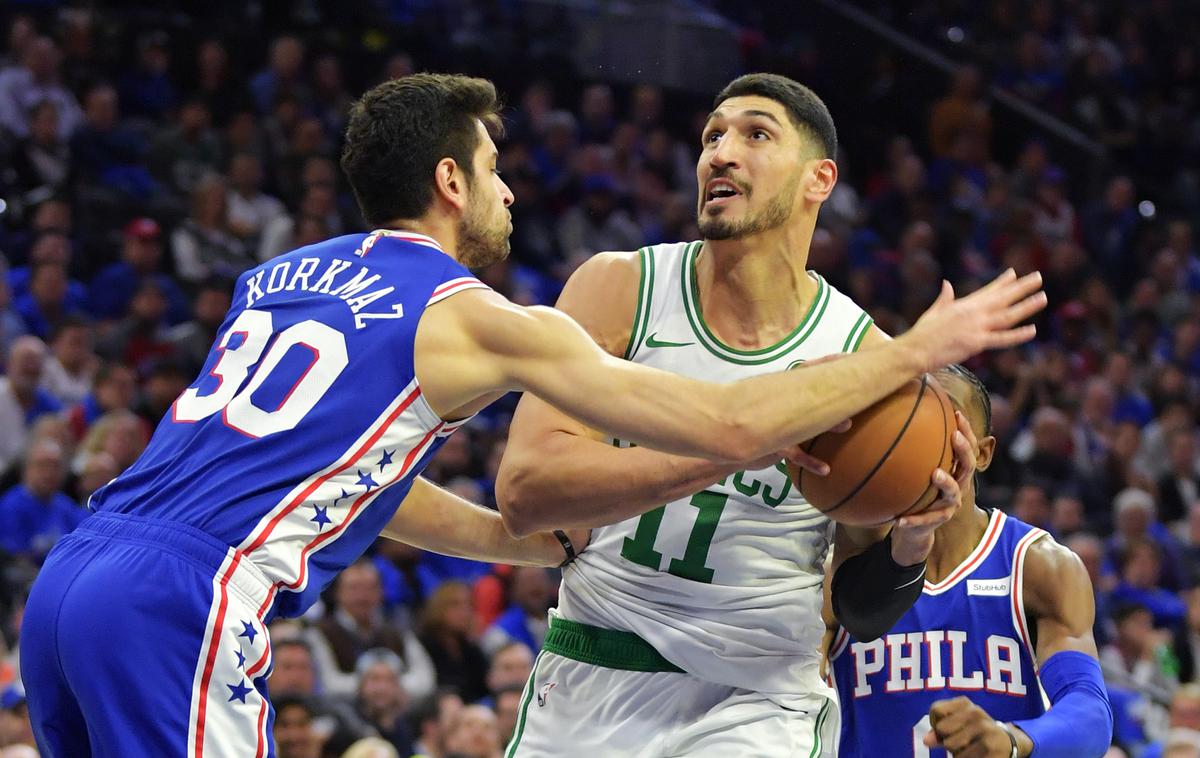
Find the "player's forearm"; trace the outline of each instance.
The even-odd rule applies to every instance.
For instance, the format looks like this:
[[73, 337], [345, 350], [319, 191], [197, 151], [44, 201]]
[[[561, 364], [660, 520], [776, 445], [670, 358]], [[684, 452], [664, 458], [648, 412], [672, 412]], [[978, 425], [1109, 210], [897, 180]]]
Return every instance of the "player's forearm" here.
[[927, 368], [928, 359], [903, 336], [840, 359], [789, 372], [755, 377], [723, 388], [722, 417], [728, 420], [729, 433], [744, 446], [737, 457], [743, 460], [754, 459], [818, 435], [890, 394]]
[[563, 431], [545, 432], [535, 441], [510, 440], [496, 483], [497, 500], [505, 525], [513, 535], [523, 536], [542, 530], [572, 528], [594, 528], [613, 524], [642, 514], [662, 504], [699, 491], [732, 472], [732, 465], [664, 453], [641, 447], [623, 448]]
[[553, 535], [546, 533], [531, 534], [523, 538], [514, 538], [505, 528], [499, 513], [462, 499], [422, 478], [417, 478], [409, 493], [383, 531], [383, 536], [429, 551], [476, 560], [509, 564], [552, 567], [561, 564], [565, 557], [563, 547]]

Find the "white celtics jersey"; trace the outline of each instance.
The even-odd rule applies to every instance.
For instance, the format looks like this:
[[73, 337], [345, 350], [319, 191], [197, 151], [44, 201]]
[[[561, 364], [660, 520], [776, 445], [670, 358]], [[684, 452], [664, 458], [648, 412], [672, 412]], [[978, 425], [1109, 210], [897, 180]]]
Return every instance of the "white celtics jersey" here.
[[[813, 692], [831, 693], [819, 675], [823, 566], [833, 533], [833, 523], [805, 502], [781, 464], [771, 468], [737, 473], [692, 496], [673, 501], [640, 516], [596, 531], [588, 548], [565, 572], [559, 602], [563, 617], [601, 627], [635, 632], [682, 670], [715, 683], [758, 691], [782, 702]], [[695, 263], [701, 242], [659, 245], [641, 250], [642, 276], [638, 307], [626, 357], [636, 362], [708, 381], [724, 382], [784, 369], [825, 355], [856, 350], [872, 322], [865, 312], [816, 274], [817, 294], [800, 325], [777, 345], [753, 351], [736, 350], [721, 343], [705, 324], [696, 287]]]

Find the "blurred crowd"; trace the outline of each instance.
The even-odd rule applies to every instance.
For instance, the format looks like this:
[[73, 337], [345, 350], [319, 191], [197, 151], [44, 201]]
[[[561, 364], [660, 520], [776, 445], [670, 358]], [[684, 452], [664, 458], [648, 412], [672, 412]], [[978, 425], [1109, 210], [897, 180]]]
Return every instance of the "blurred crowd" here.
[[[694, 162], [711, 97], [664, 90], [652, 83], [608, 85], [572, 68], [561, 47], [575, 32], [557, 15], [557, 42], [540, 40], [547, 8], [480, 0], [444, 4], [400, 0], [390, 3], [346, 3], [340, 20], [321, 3], [298, 3], [272, 26], [255, 3], [230, 6], [242, 31], [206, 27], [202, 15], [96, 10], [45, 2], [0, 10], [0, 458], [0, 756], [33, 756], [15, 651], [24, 594], [52, 544], [86, 517], [87, 496], [136, 460], [165, 411], [201, 369], [240, 271], [297, 246], [364, 228], [336, 162], [347, 110], [355, 95], [377, 82], [420, 70], [462, 70], [495, 78], [509, 104], [499, 166], [515, 195], [512, 257], [479, 275], [518, 303], [551, 303], [576, 265], [596, 252], [696, 238]], [[813, 86], [829, 103], [843, 135], [842, 176], [814, 235], [809, 264], [867, 309], [885, 332], [900, 333], [932, 301], [944, 276], [963, 293], [1005, 267], [1043, 272], [1051, 302], [1032, 347], [986, 355], [971, 365], [992, 391], [996, 460], [981, 480], [980, 500], [1051, 532], [1081, 556], [1096, 588], [1096, 636], [1117, 715], [1118, 756], [1200, 755], [1200, 250], [1200, 120], [1195, 17], [1184, 0], [1106, 2], [861, 2], [864, 10], [950, 53], [963, 66], [951, 73], [929, 71], [938, 86], [927, 98], [905, 98], [886, 55], [866, 81], [845, 81], [816, 31], [800, 39], [765, 22], [755, 3], [701, 2], [738, 20], [746, 66], [764, 62]], [[273, 623], [275, 732], [281, 758], [380, 755], [495, 758], [514, 729], [522, 693], [557, 593], [555, 573], [445, 558], [382, 540], [303, 619]], [[514, 399], [509, 396], [449, 440], [426, 474], [469, 500], [490, 504]], [[1092, 182], [1067, 169], [1080, 161], [1071, 147], [1026, 124], [1013, 150], [999, 151], [1001, 114], [987, 92], [996, 85], [1080, 129], [1105, 148]], [[880, 120], [892, 105], [916, 119]]]

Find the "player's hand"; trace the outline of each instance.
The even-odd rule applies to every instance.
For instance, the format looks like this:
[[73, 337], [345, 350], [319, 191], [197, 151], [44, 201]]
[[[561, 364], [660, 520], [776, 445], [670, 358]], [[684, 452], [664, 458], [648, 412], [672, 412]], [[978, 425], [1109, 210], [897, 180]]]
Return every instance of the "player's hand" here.
[[[747, 470], [755, 470], [775, 465], [781, 460], [819, 476], [825, 476], [830, 472], [828, 464], [805, 451], [802, 445], [795, 445], [759, 460], [747, 467]], [[843, 433], [851, 428], [851, 420], [846, 419], [824, 433]]]
[[[951, 699], [937, 701], [931, 706], [929, 714], [932, 730], [924, 737], [924, 744], [928, 747], [942, 747], [956, 758], [1010, 758], [1012, 742], [1004, 728], [981, 708], [963, 696]], [[1014, 733], [1018, 739], [1018, 756], [1029, 756], [1032, 745], [1020, 730], [1014, 728]]]
[[934, 543], [934, 534], [937, 528], [951, 519], [962, 505], [962, 491], [975, 472], [974, 435], [965, 417], [956, 411], [956, 420], [958, 427], [951, 439], [954, 454], [953, 475], [939, 468], [932, 473], [931, 482], [940, 492], [940, 496], [923, 511], [899, 518], [892, 532], [892, 555], [897, 564], [908, 567], [926, 559]]
[[1044, 308], [1047, 302], [1040, 273], [1035, 272], [1019, 278], [1011, 268], [980, 289], [962, 298], [955, 298], [953, 289], [948, 281], [943, 281], [940, 295], [910, 330], [899, 338], [906, 341], [923, 356], [926, 370], [931, 371], [951, 363], [960, 362], [984, 350], [1019, 345], [1035, 337], [1036, 330], [1033, 325], [1017, 326]]

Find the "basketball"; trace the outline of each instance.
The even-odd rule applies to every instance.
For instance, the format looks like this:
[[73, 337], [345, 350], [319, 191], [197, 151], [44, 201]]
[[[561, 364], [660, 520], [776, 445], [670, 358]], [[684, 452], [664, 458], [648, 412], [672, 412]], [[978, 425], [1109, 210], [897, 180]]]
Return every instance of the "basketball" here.
[[953, 406], [946, 392], [930, 375], [909, 382], [894, 393], [853, 417], [851, 428], [843, 433], [828, 432], [817, 436], [804, 445], [805, 451], [830, 465], [829, 475], [819, 476], [789, 464], [792, 479], [810, 504], [838, 522], [853, 526], [877, 526], [901, 516], [921, 511], [934, 501], [940, 493], [931, 483], [931, 474], [938, 466], [950, 473], [953, 456], [951, 441], [956, 425]]

